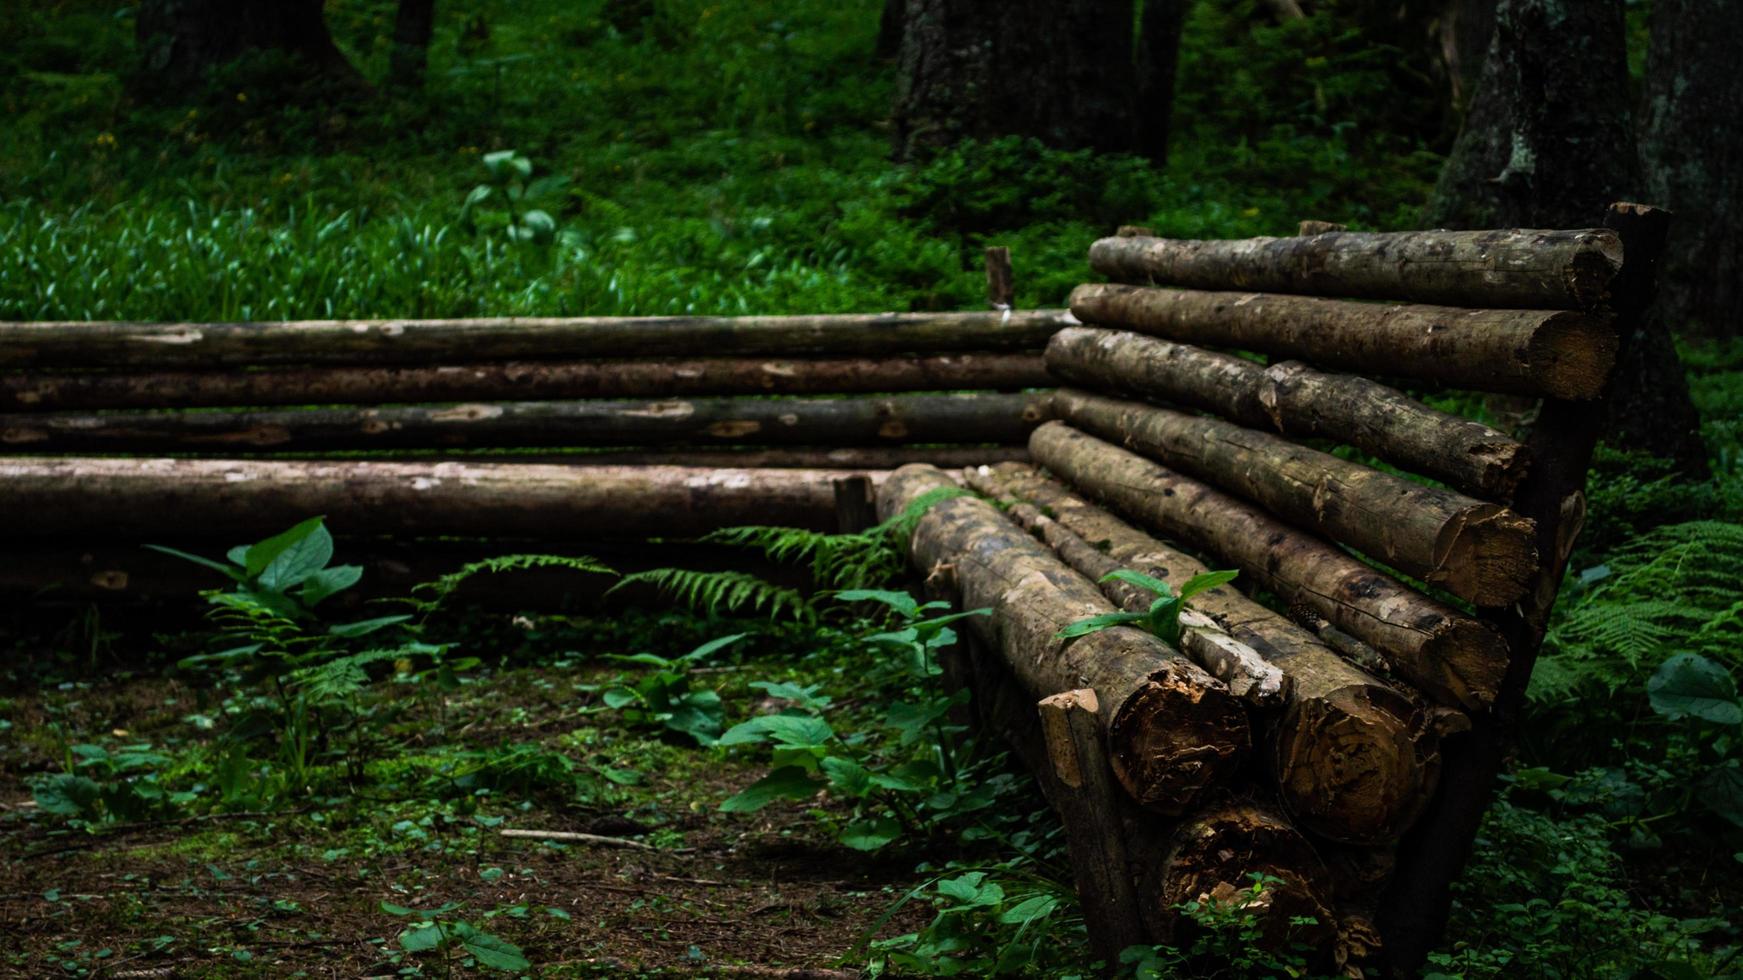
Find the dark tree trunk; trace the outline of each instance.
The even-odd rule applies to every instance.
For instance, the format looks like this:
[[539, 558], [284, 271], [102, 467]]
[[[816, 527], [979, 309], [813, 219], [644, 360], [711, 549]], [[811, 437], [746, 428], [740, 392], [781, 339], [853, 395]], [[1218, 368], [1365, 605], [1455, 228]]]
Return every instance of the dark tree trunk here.
[[[1630, 107], [1622, 0], [1500, 0], [1488, 57], [1463, 129], [1443, 171], [1427, 216], [1431, 225], [1455, 228], [1497, 227], [1580, 228], [1597, 225], [1609, 203], [1638, 198], [1645, 188]], [[1625, 346], [1612, 383], [1608, 442], [1676, 460], [1687, 472], [1702, 473], [1706, 467], [1698, 415], [1689, 398], [1683, 370], [1661, 316], [1649, 312]]]
[[400, 0], [397, 11], [390, 64], [389, 81], [396, 86], [415, 89], [421, 87], [426, 68], [427, 54], [434, 27], [435, 0]]
[[1192, 0], [1143, 0], [1136, 49], [1137, 101], [1137, 150], [1157, 163], [1165, 162], [1167, 156], [1181, 35]]
[[1438, 52], [1439, 70], [1454, 110], [1462, 112], [1467, 109], [1481, 76], [1494, 26], [1497, 0], [1446, 0], [1434, 28], [1434, 38]]
[[137, 15], [136, 36], [141, 58], [142, 78], [150, 87], [166, 93], [186, 92], [200, 84], [209, 69], [231, 61], [252, 50], [280, 50], [300, 57], [313, 73], [356, 82], [361, 78], [335, 45], [324, 20], [323, 0], [142, 0]]
[[903, 39], [906, 17], [907, 0], [885, 0], [880, 19], [878, 37], [876, 43], [876, 54], [882, 58], [893, 58], [899, 55]]
[[1674, 216], [1660, 278], [1658, 309], [1671, 329], [1721, 337], [1737, 336], [1743, 326], [1743, 243], [1739, 243], [1743, 210], [1743, 76], [1735, 63], [1738, 36], [1743, 33], [1743, 3], [1656, 0], [1651, 16], [1651, 36], [1641, 120], [1641, 144], [1652, 204], [1669, 208]]
[[1137, 138], [1132, 6], [1130, 0], [910, 0], [906, 9], [895, 111], [894, 151], [898, 159], [912, 159], [962, 140], [1014, 135], [1034, 137], [1055, 146], [1113, 151], [1132, 150]]

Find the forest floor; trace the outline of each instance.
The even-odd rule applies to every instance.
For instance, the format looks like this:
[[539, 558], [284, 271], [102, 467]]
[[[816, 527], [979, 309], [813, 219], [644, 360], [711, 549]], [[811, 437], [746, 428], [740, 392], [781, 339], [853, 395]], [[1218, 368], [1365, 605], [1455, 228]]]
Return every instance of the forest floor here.
[[[0, 972], [20, 976], [306, 976], [443, 975], [476, 950], [409, 952], [397, 938], [422, 917], [390, 914], [382, 903], [424, 911], [450, 907], [434, 921], [465, 924], [517, 946], [540, 975], [819, 976], [870, 938], [915, 931], [930, 907], [901, 901], [926, 876], [916, 873], [924, 848], [857, 853], [835, 842], [826, 802], [778, 804], [750, 815], [721, 813], [719, 804], [761, 777], [767, 766], [633, 724], [599, 705], [599, 690], [625, 674], [618, 667], [570, 654], [535, 665], [476, 670], [456, 690], [435, 694], [389, 683], [373, 687], [366, 708], [379, 725], [363, 778], [274, 813], [224, 811], [78, 827], [37, 807], [26, 780], [93, 746], [149, 755], [163, 783], [209, 792], [180, 778], [214, 750], [212, 720], [235, 695], [196, 677], [165, 678], [153, 671], [64, 672], [61, 683], [16, 687], [0, 705], [9, 736], [0, 745], [0, 919], [11, 925]], [[753, 677], [796, 679], [793, 658], [777, 653], [699, 672], [739, 710], [770, 711], [776, 706], [744, 686]], [[584, 832], [634, 842], [627, 848], [506, 838], [506, 828]]]

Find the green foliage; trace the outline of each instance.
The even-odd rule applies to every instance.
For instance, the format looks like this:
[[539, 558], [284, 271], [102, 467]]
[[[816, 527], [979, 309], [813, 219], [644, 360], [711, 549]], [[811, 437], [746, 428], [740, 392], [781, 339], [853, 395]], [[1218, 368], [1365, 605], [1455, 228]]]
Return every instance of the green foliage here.
[[693, 687], [691, 670], [712, 655], [745, 638], [746, 632], [709, 640], [682, 657], [668, 658], [645, 652], [627, 656], [611, 656], [614, 661], [650, 668], [633, 683], [620, 683], [606, 688], [601, 695], [606, 707], [622, 712], [626, 720], [634, 724], [661, 727], [690, 737], [699, 745], [713, 745], [724, 727], [724, 708], [719, 694], [712, 689]]
[[432, 612], [456, 592], [467, 581], [477, 576], [535, 569], [555, 568], [590, 574], [619, 575], [615, 570], [587, 556], [572, 556], [528, 553], [498, 556], [468, 563], [460, 568], [433, 581], [419, 584], [413, 587], [413, 594], [427, 593], [430, 598], [414, 600], [414, 606], [421, 612]]
[[97, 744], [76, 744], [68, 747], [63, 772], [37, 776], [30, 781], [31, 793], [38, 807], [45, 812], [83, 826], [136, 821], [168, 815], [194, 802], [199, 794], [187, 791], [169, 791], [161, 782], [161, 772], [172, 760], [145, 742], [118, 747], [114, 751]]
[[531, 965], [519, 947], [464, 920], [452, 918], [449, 914], [463, 908], [462, 903], [450, 902], [430, 910], [419, 910], [383, 901], [379, 908], [390, 915], [411, 920], [398, 936], [398, 943], [405, 952], [434, 959], [443, 975], [449, 975], [454, 965], [515, 973], [527, 970]]
[[529, 159], [511, 150], [502, 150], [481, 155], [480, 162], [488, 178], [468, 192], [460, 210], [459, 219], [462, 227], [476, 231], [492, 205], [501, 205], [504, 213], [490, 216], [498, 218], [509, 241], [542, 245], [551, 245], [558, 238], [556, 220], [545, 210], [528, 206], [533, 202], [558, 192], [568, 183], [567, 178], [555, 175], [532, 180], [533, 165]]
[[[1264, 924], [1255, 909], [1264, 909], [1266, 890], [1282, 883], [1280, 879], [1259, 873], [1251, 873], [1252, 883], [1245, 891], [1223, 900], [1208, 896], [1179, 905], [1192, 941], [1182, 949], [1172, 946], [1132, 947], [1123, 951], [1120, 959], [1135, 980], [1160, 980], [1184, 976], [1207, 978], [1311, 977], [1310, 963], [1319, 951], [1298, 942], [1277, 950], [1266, 938]], [[1294, 919], [1291, 925], [1312, 926], [1316, 920], [1308, 917]]]
[[1076, 966], [1059, 955], [1061, 933], [1074, 939], [1083, 928], [1074, 915], [1075, 895], [1055, 882], [1003, 866], [942, 875], [910, 892], [904, 900], [927, 899], [938, 909], [932, 921], [919, 931], [872, 942], [868, 976], [978, 977], [1031, 975], [1048, 967]]
[[1193, 577], [1183, 584], [1178, 596], [1167, 582], [1131, 569], [1119, 569], [1102, 577], [1101, 582], [1119, 581], [1142, 588], [1157, 596], [1148, 610], [1142, 613], [1118, 612], [1102, 614], [1073, 622], [1055, 634], [1058, 638], [1071, 639], [1117, 626], [1129, 625], [1154, 635], [1171, 645], [1178, 645], [1180, 638], [1180, 615], [1188, 600], [1199, 593], [1230, 582], [1239, 574], [1235, 571], [1208, 572]]
[[1739, 700], [1737, 683], [1728, 668], [1694, 653], [1680, 653], [1666, 660], [1647, 683], [1648, 698], [1654, 711], [1671, 722], [1687, 721], [1682, 733], [1693, 750], [1680, 771], [1685, 774], [1691, 797], [1738, 828], [1743, 828], [1743, 701]]
[[681, 605], [713, 615], [762, 612], [771, 620], [786, 616], [799, 621], [809, 620], [814, 615], [809, 602], [798, 590], [774, 584], [750, 573], [731, 571], [710, 572], [673, 568], [658, 568], [626, 575], [609, 591], [613, 592], [640, 583], [652, 584]]

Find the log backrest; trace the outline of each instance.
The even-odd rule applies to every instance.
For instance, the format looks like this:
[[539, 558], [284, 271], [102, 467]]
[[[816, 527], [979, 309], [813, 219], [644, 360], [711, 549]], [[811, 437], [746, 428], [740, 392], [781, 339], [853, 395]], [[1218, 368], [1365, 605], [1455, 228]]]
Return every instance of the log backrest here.
[[[1440, 791], [1404, 842], [1384, 912], [1396, 961], [1419, 964], [1445, 917], [1447, 886], [1467, 855], [1584, 512], [1583, 487], [1611, 376], [1647, 303], [1668, 215], [1652, 208], [1616, 204], [1602, 228], [1571, 231], [1352, 233], [1339, 230], [1247, 241], [1180, 241], [1130, 234], [1095, 242], [1091, 267], [1112, 282], [1081, 285], [1070, 299], [1080, 326], [1063, 329], [1049, 343], [1046, 365], [1062, 381], [1053, 421], [1031, 436], [1031, 456], [1085, 494], [1242, 573], [1242, 585], [1278, 596], [1308, 626], [1374, 656], [1399, 686], [1468, 717], [1471, 729], [1446, 745]], [[1450, 389], [1529, 400], [1534, 422], [1524, 436], [1430, 406]]]
[[1020, 446], [1044, 408], [1041, 347], [1068, 318], [1063, 311], [798, 316], [329, 321], [262, 323], [0, 323], [0, 452], [37, 455], [96, 453], [222, 455], [417, 452], [448, 455], [509, 449], [610, 450], [645, 454], [596, 461], [881, 467], [928, 457], [950, 466], [982, 461], [969, 447]]

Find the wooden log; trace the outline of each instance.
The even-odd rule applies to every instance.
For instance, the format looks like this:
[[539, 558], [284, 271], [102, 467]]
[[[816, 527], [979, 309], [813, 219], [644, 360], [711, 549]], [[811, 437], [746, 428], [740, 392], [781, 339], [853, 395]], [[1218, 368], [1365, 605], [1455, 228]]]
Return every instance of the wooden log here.
[[0, 512], [16, 516], [9, 534], [21, 538], [77, 533], [177, 538], [191, 533], [265, 536], [314, 515], [325, 515], [335, 534], [518, 535], [568, 541], [598, 537], [692, 536], [725, 526], [776, 523], [831, 531], [836, 520], [832, 480], [853, 472], [798, 469], [705, 469], [655, 466], [603, 467], [434, 463], [267, 461], [112, 458], [0, 459]]
[[1382, 653], [1395, 674], [1443, 703], [1479, 709], [1492, 701], [1508, 664], [1507, 646], [1493, 629], [1409, 588], [1323, 540], [1294, 529], [1253, 506], [1056, 421], [1038, 428], [1029, 442], [1032, 458], [1090, 496], [1138, 523], [1162, 531], [1240, 568], [1248, 588], [1265, 588], [1286, 602], [1300, 601]]
[[34, 413], [0, 416], [0, 447], [25, 452], [121, 452], [232, 453], [236, 451], [394, 449], [449, 447], [615, 446], [740, 444], [763, 445], [873, 445], [914, 442], [1020, 443], [1049, 410], [1050, 394], [977, 393], [958, 395], [851, 396], [827, 399], [726, 398], [640, 402], [590, 401], [475, 403], [446, 406], [272, 410], [239, 412]]
[[956, 351], [1038, 350], [1055, 329], [1072, 321], [1066, 311], [996, 312], [991, 311], [739, 317], [622, 317], [437, 320], [349, 320], [246, 323], [34, 322], [0, 323], [0, 367], [123, 368], [143, 369], [305, 364], [412, 364], [589, 358], [692, 357], [754, 354], [847, 356]]
[[[1214, 902], [1239, 909], [1259, 920], [1259, 943], [1272, 950], [1298, 944], [1329, 952], [1338, 921], [1329, 907], [1330, 879], [1314, 848], [1284, 817], [1256, 803], [1232, 801], [1212, 806], [1194, 816], [1172, 835], [1173, 847], [1141, 891], [1155, 901], [1142, 909], [1153, 932], [1178, 945], [1187, 945], [1194, 924], [1179, 909], [1187, 903]], [[1253, 892], [1255, 873], [1273, 879], [1258, 895]]]
[[[359, 453], [358, 458], [376, 458], [400, 462], [454, 461], [508, 465], [522, 464], [607, 466], [635, 466], [646, 465], [751, 469], [774, 468], [833, 469], [860, 471], [887, 470], [911, 463], [926, 463], [946, 470], [1003, 461], [1027, 461], [1027, 446], [980, 446], [926, 446], [751, 448], [639, 448], [623, 450], [576, 449], [565, 451], [508, 449], [427, 451], [384, 451], [375, 454]], [[285, 453], [275, 459], [328, 458], [320, 454]]]
[[[1433, 794], [1439, 770], [1439, 741], [1422, 707], [1380, 680], [1350, 664], [1300, 628], [1226, 585], [1195, 596], [1190, 608], [1216, 622], [1285, 681], [1279, 687], [1286, 707], [1268, 728], [1266, 755], [1281, 801], [1300, 826], [1331, 840], [1366, 845], [1395, 841], [1414, 821]], [[1028, 466], [1008, 464], [969, 471], [968, 480], [978, 490], [1015, 503], [1006, 512], [1053, 547], [1074, 569], [1097, 581], [1114, 568], [1128, 568], [1163, 579], [1176, 587], [1207, 570], [1202, 563], [1104, 511]], [[1104, 593], [1128, 611], [1148, 608], [1148, 594], [1119, 582], [1103, 583]]]
[[1580, 400], [1601, 396], [1614, 366], [1618, 339], [1608, 314], [1507, 309], [1466, 309], [1443, 306], [1377, 304], [1287, 295], [1198, 291], [1109, 284], [1079, 285], [1070, 298], [1073, 313], [1085, 322], [1157, 335], [1179, 342], [1256, 351], [1277, 357], [1300, 359], [1322, 367], [1417, 379], [1459, 388]]
[[[991, 608], [994, 614], [967, 622], [1000, 655], [1031, 696], [1038, 698], [1082, 687], [1093, 688], [1101, 706], [1110, 762], [1121, 785], [1139, 804], [1159, 813], [1178, 814], [1233, 772], [1251, 744], [1247, 714], [1225, 686], [1154, 636], [1125, 626], [1104, 630], [1066, 642], [1055, 634], [1077, 620], [1113, 611], [1111, 603], [1090, 583], [982, 500], [959, 496], [933, 506], [917, 524], [909, 546], [914, 564], [931, 578], [947, 581], [962, 609]], [[879, 514], [886, 520], [928, 491], [956, 485], [934, 467], [908, 466], [891, 473], [879, 491]]]
[[1121, 445], [1258, 504], [1292, 524], [1341, 541], [1389, 565], [1479, 605], [1502, 606], [1521, 598], [1537, 568], [1534, 523], [1505, 507], [1414, 482], [1216, 418], [1190, 415], [1136, 402], [1107, 398], [1073, 389], [1059, 390], [1053, 409], [1075, 428]]
[[0, 375], [0, 411], [409, 403], [598, 398], [671, 398], [704, 395], [767, 394], [822, 394], [973, 389], [1012, 391], [1050, 384], [1039, 355], [1021, 351], [952, 353], [911, 357], [810, 358], [694, 357], [655, 360], [523, 361], [445, 365], [291, 367], [244, 371], [170, 370], [140, 373], [64, 373], [22, 372]]
[[1130, 237], [1103, 238], [1091, 245], [1090, 266], [1097, 272], [1121, 282], [1169, 284], [1194, 289], [1229, 289], [1437, 303], [1473, 307], [1588, 309], [1604, 303], [1621, 268], [1622, 246], [1616, 235], [1605, 229], [1575, 230], [1420, 231], [1387, 233], [1329, 232], [1302, 237], [1207, 241]]
[[1009, 247], [988, 247], [985, 251], [985, 264], [988, 303], [991, 308], [1002, 311], [1014, 309], [1015, 282]]
[[1080, 689], [1043, 697], [1036, 705], [1055, 791], [1050, 796], [1064, 826], [1074, 879], [1095, 953], [1105, 964], [1114, 965], [1125, 948], [1143, 943], [1144, 936], [1116, 800], [1111, 766], [1102, 743], [1103, 722], [1094, 690]]
[[1294, 360], [1267, 367], [1244, 358], [1129, 332], [1075, 326], [1059, 331], [1049, 343], [1046, 354], [1048, 371], [1062, 380], [1097, 390], [1111, 390], [1209, 411], [1249, 427], [1270, 429], [1294, 437], [1335, 439], [1412, 471], [1439, 479], [1475, 497], [1508, 501], [1530, 460], [1523, 444], [1486, 425], [1432, 409], [1396, 390], [1360, 376], [1323, 373]]

